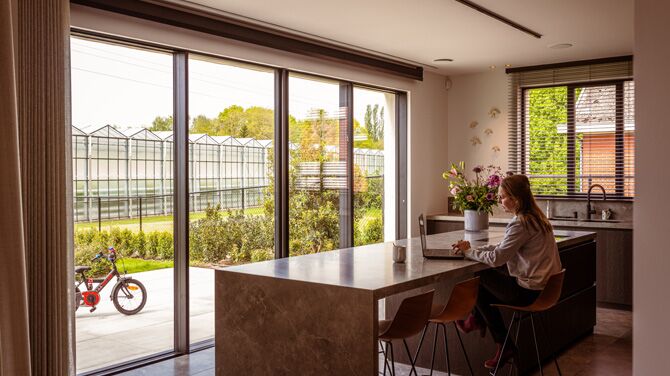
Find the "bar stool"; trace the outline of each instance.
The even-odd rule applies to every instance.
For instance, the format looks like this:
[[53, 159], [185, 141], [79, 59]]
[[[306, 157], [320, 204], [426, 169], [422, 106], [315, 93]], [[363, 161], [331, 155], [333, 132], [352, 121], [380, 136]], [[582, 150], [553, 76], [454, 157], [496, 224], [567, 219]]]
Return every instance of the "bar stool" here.
[[448, 301], [445, 306], [434, 305], [431, 316], [423, 331], [415, 357], [414, 361], [416, 362], [427, 328], [431, 323], [435, 325], [435, 332], [431, 362], [431, 376], [433, 372], [436, 348], [439, 329], [442, 328], [445, 345], [445, 351], [447, 363], [448, 375], [451, 375], [447, 338], [447, 324], [452, 323], [455, 329], [471, 375], [474, 375], [472, 368], [459, 331], [456, 326], [455, 321], [464, 317], [471, 313], [476, 303], [478, 292], [480, 277], [475, 277], [459, 283], [454, 286]]
[[413, 359], [410, 353], [406, 339], [421, 332], [430, 316], [432, 305], [434, 290], [407, 298], [402, 301], [397, 312], [392, 320], [379, 320], [379, 326], [378, 337], [380, 344], [384, 342], [386, 346], [386, 351], [383, 351], [384, 355], [384, 375], [386, 375], [387, 361], [390, 353], [391, 365], [391, 374], [395, 376], [395, 366], [393, 356], [393, 349], [392, 340], [398, 340], [402, 339], [407, 355], [410, 360], [412, 369], [409, 374], [416, 373]]
[[[518, 337], [521, 320], [525, 317], [530, 317], [535, 348], [539, 367], [541, 375], [544, 375], [541, 362], [534, 322], [534, 315], [540, 315], [539, 319], [545, 333], [548, 337], [546, 329], [543, 323], [541, 314], [556, 305], [560, 297], [565, 273], [565, 268], [549, 278], [547, 283], [542, 291], [533, 303], [524, 307], [499, 304], [492, 304], [491, 306], [513, 310], [513, 315], [500, 353], [503, 354], [514, 322], [517, 320], [516, 341]], [[559, 375], [562, 375], [555, 355], [552, 356]], [[494, 370], [490, 375], [495, 376], [500, 366], [500, 358]], [[545, 339], [549, 344], [549, 338]]]

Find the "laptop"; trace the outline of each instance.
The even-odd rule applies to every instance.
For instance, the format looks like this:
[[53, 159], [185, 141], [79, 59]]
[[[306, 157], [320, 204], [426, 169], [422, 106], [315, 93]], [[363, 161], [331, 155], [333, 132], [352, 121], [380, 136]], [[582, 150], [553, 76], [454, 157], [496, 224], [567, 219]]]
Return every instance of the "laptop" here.
[[430, 259], [464, 259], [464, 255], [459, 253], [452, 249], [433, 249], [427, 248], [425, 224], [423, 213], [419, 217], [420, 238], [423, 257]]

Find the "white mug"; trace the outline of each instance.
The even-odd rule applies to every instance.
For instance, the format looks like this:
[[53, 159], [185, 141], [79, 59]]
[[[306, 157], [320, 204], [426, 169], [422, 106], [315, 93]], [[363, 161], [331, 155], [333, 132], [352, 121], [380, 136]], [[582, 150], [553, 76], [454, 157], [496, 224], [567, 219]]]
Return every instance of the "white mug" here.
[[406, 246], [396, 245], [394, 242], [393, 247], [393, 261], [397, 263], [404, 263], [406, 259]]

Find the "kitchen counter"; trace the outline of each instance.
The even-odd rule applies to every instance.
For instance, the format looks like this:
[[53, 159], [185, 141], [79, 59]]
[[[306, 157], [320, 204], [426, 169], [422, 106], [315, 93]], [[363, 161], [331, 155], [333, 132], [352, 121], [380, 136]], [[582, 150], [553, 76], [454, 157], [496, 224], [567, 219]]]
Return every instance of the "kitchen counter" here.
[[[378, 371], [377, 340], [379, 299], [413, 291], [451, 285], [488, 269], [487, 265], [468, 260], [429, 260], [422, 257], [419, 238], [397, 241], [407, 246], [407, 260], [404, 264], [392, 263], [392, 243], [383, 243], [217, 269], [215, 283], [216, 375], [258, 375], [333, 374], [376, 375]], [[498, 243], [504, 235], [504, 228], [492, 228], [487, 231], [476, 233], [454, 232], [428, 235], [430, 247], [447, 247], [460, 239], [469, 239], [474, 246]], [[592, 244], [595, 234], [578, 231], [557, 231], [559, 249], [572, 248], [579, 243]]]
[[[555, 227], [565, 227], [591, 229], [610, 229], [633, 230], [633, 221], [622, 221], [618, 222], [610, 221], [591, 221], [564, 219], [550, 219], [551, 224]], [[442, 221], [463, 222], [465, 218], [461, 215], [447, 214], [433, 214], [426, 217], [427, 220]], [[489, 217], [489, 223], [494, 224], [507, 224], [510, 220], [510, 218], [496, 217]]]

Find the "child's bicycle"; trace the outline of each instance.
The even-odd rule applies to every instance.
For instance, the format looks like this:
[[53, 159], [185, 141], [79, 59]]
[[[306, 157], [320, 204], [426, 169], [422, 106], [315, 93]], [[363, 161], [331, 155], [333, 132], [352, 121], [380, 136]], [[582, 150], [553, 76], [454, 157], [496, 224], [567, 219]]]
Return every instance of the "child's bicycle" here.
[[[94, 262], [99, 260], [104, 257], [112, 264], [112, 270], [102, 279], [87, 278], [85, 272], [92, 268], [89, 266], [75, 266], [74, 272], [79, 275], [79, 281], [75, 275], [75, 311], [82, 305], [91, 307], [90, 313], [95, 311], [100, 301], [100, 293], [115, 275], [117, 279], [116, 283], [112, 289], [110, 298], [113, 302], [115, 307], [121, 314], [132, 315], [141, 311], [146, 303], [147, 297], [147, 293], [143, 284], [137, 280], [119, 273], [116, 265], [117, 253], [113, 247], [109, 247], [106, 257], [101, 251], [90, 261]], [[82, 292], [79, 287], [83, 284], [87, 290]], [[99, 283], [94, 289], [93, 283]]]

